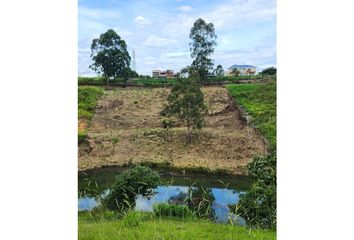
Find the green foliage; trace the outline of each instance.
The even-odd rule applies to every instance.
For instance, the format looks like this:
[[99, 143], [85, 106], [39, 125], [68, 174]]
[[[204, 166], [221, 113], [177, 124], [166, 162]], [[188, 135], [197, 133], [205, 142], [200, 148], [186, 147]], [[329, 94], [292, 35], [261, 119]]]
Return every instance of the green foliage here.
[[244, 194], [240, 194], [240, 199], [238, 205], [238, 214], [245, 219], [248, 225], [253, 226], [264, 228], [276, 228], [276, 159], [275, 154], [271, 154], [265, 157], [256, 157], [253, 161], [249, 166], [249, 173], [256, 178], [256, 182], [253, 185], [251, 189]]
[[268, 146], [270, 151], [274, 151], [276, 148], [276, 82], [272, 80], [272, 82], [264, 84], [229, 84], [225, 86], [229, 91], [232, 96], [238, 104], [242, 106], [245, 110], [252, 117], [251, 124], [257, 129], [258, 129], [268, 142]]
[[117, 176], [115, 182], [111, 188], [109, 193], [102, 202], [108, 209], [122, 213], [134, 208], [136, 199], [139, 194], [143, 196], [149, 196], [153, 194], [153, 189], [159, 185], [160, 179], [159, 175], [148, 167], [144, 166], [137, 166], [133, 168], [125, 171]]
[[111, 142], [112, 144], [116, 144], [119, 140], [120, 139], [116, 136], [115, 136], [111, 138]]
[[99, 38], [93, 39], [91, 46], [91, 56], [94, 63], [89, 67], [98, 73], [98, 74], [102, 74], [107, 81], [107, 85], [110, 78], [114, 79], [118, 77], [123, 77], [123, 79], [127, 79], [132, 72], [129, 67], [131, 59], [127, 50], [127, 44], [114, 30], [110, 29], [105, 33], [101, 34]]
[[79, 131], [78, 134], [78, 144], [82, 144], [87, 142], [87, 137], [88, 137], [87, 133], [83, 131]]
[[92, 114], [95, 110], [97, 103], [98, 99], [102, 96], [104, 92], [102, 88], [89, 86], [79, 86], [78, 91], [78, 114], [79, 118], [85, 118], [89, 120], [91, 119], [92, 115]]
[[186, 202], [188, 207], [197, 217], [202, 218], [213, 218], [214, 214], [214, 210], [212, 208], [212, 203], [213, 203], [215, 199], [212, 193], [211, 188], [197, 187], [195, 188], [189, 188], [187, 197], [185, 201]]
[[190, 216], [192, 216], [192, 212], [190, 211], [186, 205], [177, 205], [165, 203], [161, 203], [154, 205], [154, 212], [155, 216], [159, 216], [174, 217], [184, 218]]
[[204, 97], [202, 92], [199, 86], [194, 82], [190, 79], [180, 79], [176, 85], [172, 87], [171, 94], [167, 97], [168, 103], [163, 110], [163, 113], [166, 113], [168, 115], [172, 115], [186, 122], [188, 130], [188, 136], [190, 140], [190, 136], [190, 128], [197, 129], [201, 129], [203, 126], [204, 120], [203, 116], [206, 110], [206, 107], [204, 103]]
[[142, 216], [140, 212], [131, 211], [124, 215], [122, 223], [124, 227], [138, 227], [142, 222]]
[[250, 190], [245, 193], [240, 195], [240, 199], [237, 208], [238, 209], [237, 213], [246, 220], [248, 225], [264, 228], [276, 228], [276, 157], [275, 152], [273, 152], [265, 157], [261, 156], [255, 157], [253, 161], [248, 166], [250, 174], [255, 178], [255, 182]]
[[231, 75], [238, 77], [240, 74], [240, 70], [235, 68], [233, 70], [232, 68]]
[[260, 74], [263, 75], [276, 75], [276, 68], [272, 67], [268, 67], [270, 68], [267, 68], [261, 71]]
[[167, 128], [168, 129], [172, 127], [173, 127], [174, 123], [171, 119], [167, 118], [163, 118], [161, 121], [161, 123], [163, 127], [163, 128]]
[[216, 46], [216, 41], [215, 41], [217, 37], [215, 33], [214, 25], [211, 23], [207, 23], [202, 19], [198, 18], [191, 29], [189, 37], [192, 41], [190, 45], [191, 56], [193, 59], [191, 66], [193, 68], [197, 71], [201, 81], [201, 84], [205, 80], [208, 73], [213, 67], [213, 60], [208, 57], [214, 52], [214, 46]]
[[214, 76], [220, 77], [224, 76], [224, 71], [222, 67], [222, 65], [218, 65], [216, 69], [215, 69], [213, 73], [216, 75]]
[[265, 84], [245, 84], [239, 85], [231, 84], [226, 86], [237, 102], [249, 113], [252, 118], [251, 122], [262, 134], [268, 142], [269, 155], [264, 157], [256, 157], [248, 166], [249, 173], [255, 178], [255, 182], [250, 190], [245, 193], [240, 195], [240, 199], [237, 210], [239, 215], [245, 219], [248, 225], [266, 228], [275, 228], [276, 224], [276, 136], [276, 81]]

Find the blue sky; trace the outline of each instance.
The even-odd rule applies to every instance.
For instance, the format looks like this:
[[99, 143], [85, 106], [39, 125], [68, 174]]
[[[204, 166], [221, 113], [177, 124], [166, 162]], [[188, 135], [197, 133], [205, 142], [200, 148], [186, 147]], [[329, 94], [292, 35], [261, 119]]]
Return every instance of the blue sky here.
[[177, 71], [186, 66], [191, 64], [192, 60], [190, 56], [189, 43], [189, 32], [195, 21], [200, 18], [213, 23], [217, 36], [217, 45], [212, 57], [215, 61], [215, 66], [221, 64], [225, 69], [235, 64], [248, 64], [257, 66], [259, 70], [276, 64], [276, 0], [221, 0], [217, 1], [205, 0], [140, 0], [125, 1], [121, 0], [79, 0], [78, 39], [78, 72], [80, 76], [90, 76], [96, 74], [87, 67], [91, 64], [90, 51], [90, 45], [93, 39], [98, 37], [102, 33], [109, 29], [113, 29], [126, 41], [130, 55], [135, 51], [136, 69], [139, 74], [151, 74], [151, 69], [172, 69]]

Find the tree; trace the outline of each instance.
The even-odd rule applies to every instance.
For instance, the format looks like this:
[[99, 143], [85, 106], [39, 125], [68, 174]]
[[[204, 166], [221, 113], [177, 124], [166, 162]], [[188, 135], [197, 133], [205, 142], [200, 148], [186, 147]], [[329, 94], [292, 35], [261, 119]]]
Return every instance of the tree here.
[[209, 72], [213, 67], [213, 60], [208, 57], [214, 52], [214, 46], [216, 46], [216, 41], [215, 41], [217, 37], [215, 33], [214, 25], [211, 23], [207, 23], [202, 19], [198, 19], [194, 24], [191, 29], [189, 37], [190, 37], [192, 41], [190, 44], [191, 57], [194, 59], [191, 66], [198, 70], [198, 74], [200, 79], [200, 83], [202, 84]]
[[110, 210], [116, 211], [122, 213], [134, 208], [136, 199], [139, 194], [143, 196], [149, 196], [153, 194], [153, 189], [157, 187], [160, 182], [160, 178], [159, 175], [148, 167], [144, 166], [137, 166], [134, 168], [126, 171], [117, 176], [115, 182], [110, 190], [109, 194], [105, 198], [103, 201], [104, 205]]
[[109, 83], [109, 79], [113, 78], [114, 79], [118, 77], [123, 77], [125, 83], [129, 77], [130, 69], [130, 63], [131, 59], [127, 50], [127, 46], [125, 41], [113, 30], [109, 29], [106, 33], [101, 34], [99, 38], [93, 39], [91, 46], [91, 57], [94, 63], [90, 65], [90, 68], [97, 72], [98, 74], [102, 74], [107, 81], [107, 86]]
[[236, 76], [236, 77], [240, 75], [240, 70], [239, 70], [235, 68], [233, 70], [232, 68], [231, 75]]
[[268, 67], [270, 68], [267, 68], [261, 71], [260, 74], [263, 75], [276, 75], [276, 68], [272, 67]]
[[206, 110], [206, 107], [204, 103], [204, 97], [202, 92], [199, 86], [190, 78], [186, 79], [179, 79], [176, 85], [173, 86], [171, 93], [168, 97], [168, 103], [165, 107], [163, 111], [167, 115], [172, 115], [186, 122], [187, 127], [188, 131], [187, 140], [189, 143], [191, 139], [191, 129], [201, 129], [203, 126], [204, 120], [203, 116]]
[[218, 65], [216, 69], [214, 70], [214, 74], [219, 77], [225, 76], [224, 75], [224, 71], [221, 65]]

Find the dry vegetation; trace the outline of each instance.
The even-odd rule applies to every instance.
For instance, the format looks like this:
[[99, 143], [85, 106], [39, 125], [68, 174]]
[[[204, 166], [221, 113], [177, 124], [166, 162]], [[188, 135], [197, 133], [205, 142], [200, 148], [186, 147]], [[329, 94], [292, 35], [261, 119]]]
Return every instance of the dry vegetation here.
[[160, 114], [170, 90], [166, 88], [141, 89], [137, 88], [117, 89], [107, 91], [99, 101], [88, 132], [88, 143], [79, 147], [79, 170], [94, 168], [102, 166], [123, 166], [131, 163], [150, 162], [163, 163], [175, 168], [196, 168], [201, 167], [213, 170], [226, 170], [233, 174], [244, 174], [246, 164], [252, 160], [253, 156], [265, 154], [266, 149], [262, 138], [256, 134], [253, 129], [243, 124], [230, 96], [225, 88], [219, 87], [206, 87], [202, 89], [209, 112], [205, 118], [205, 126], [200, 133], [197, 140], [192, 144], [185, 144], [186, 129], [174, 118], [175, 126], [170, 129], [163, 129], [161, 122], [163, 118]]

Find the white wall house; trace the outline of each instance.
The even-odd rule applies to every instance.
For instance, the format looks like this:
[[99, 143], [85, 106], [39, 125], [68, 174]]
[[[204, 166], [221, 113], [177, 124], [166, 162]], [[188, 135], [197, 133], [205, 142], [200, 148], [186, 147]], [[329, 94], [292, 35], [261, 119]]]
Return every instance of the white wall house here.
[[231, 72], [235, 69], [239, 70], [240, 72], [240, 76], [250, 76], [255, 75], [257, 67], [256, 66], [248, 65], [234, 65], [230, 67], [226, 70], [225, 76], [232, 76]]

